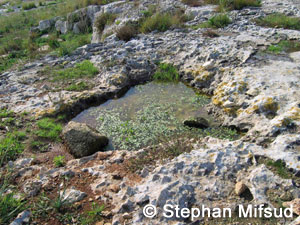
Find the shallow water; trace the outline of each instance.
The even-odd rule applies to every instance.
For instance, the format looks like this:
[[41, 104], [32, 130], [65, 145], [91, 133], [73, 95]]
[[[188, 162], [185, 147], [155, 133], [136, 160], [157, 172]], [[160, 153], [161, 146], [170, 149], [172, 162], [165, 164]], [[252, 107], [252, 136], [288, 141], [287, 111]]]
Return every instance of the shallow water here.
[[[110, 100], [99, 106], [90, 108], [84, 111], [72, 120], [85, 123], [100, 131], [103, 134], [110, 138], [111, 142], [108, 149], [138, 149], [152, 143], [160, 137], [170, 137], [176, 134], [180, 134], [189, 132], [194, 135], [198, 130], [188, 128], [183, 125], [183, 120], [199, 116], [207, 118], [210, 123], [214, 125], [214, 120], [206, 113], [205, 106], [211, 100], [207, 97], [196, 93], [193, 89], [188, 87], [182, 83], [162, 83], [152, 82], [142, 85], [131, 88], [122, 98]], [[202, 137], [206, 135], [201, 131]], [[208, 129], [208, 134], [211, 132]]]

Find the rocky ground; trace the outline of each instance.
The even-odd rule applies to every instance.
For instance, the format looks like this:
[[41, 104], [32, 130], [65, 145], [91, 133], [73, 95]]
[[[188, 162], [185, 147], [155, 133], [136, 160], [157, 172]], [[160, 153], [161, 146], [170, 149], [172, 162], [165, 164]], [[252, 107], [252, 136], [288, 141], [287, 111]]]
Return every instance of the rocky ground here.
[[[48, 55], [39, 60], [26, 64], [19, 69], [3, 72], [0, 76], [0, 96], [1, 106], [18, 113], [27, 112], [36, 118], [64, 114], [71, 118], [90, 106], [120, 95], [131, 86], [150, 81], [159, 61], [175, 65], [179, 70], [182, 80], [212, 97], [208, 111], [223, 121], [223, 125], [235, 128], [246, 134], [238, 141], [225, 141], [207, 137], [193, 142], [193, 150], [163, 163], [159, 162], [135, 171], [130, 170], [130, 160], [149, 150], [147, 147], [137, 152], [119, 151], [99, 152], [83, 158], [69, 160], [65, 166], [57, 168], [45, 163], [41, 155], [33, 159], [28, 153], [8, 165], [12, 168], [19, 192], [33, 199], [43, 191], [47, 191], [53, 194], [65, 190], [64, 197], [83, 210], [92, 202], [98, 202], [106, 206], [101, 224], [192, 224], [188, 219], [165, 218], [161, 216], [161, 209], [164, 204], [168, 203], [185, 207], [199, 207], [203, 204], [212, 207], [228, 207], [234, 209], [240, 204], [265, 204], [278, 208], [283, 202], [287, 202], [300, 198], [299, 186], [300, 114], [299, 88], [300, 80], [300, 53], [296, 51], [279, 54], [272, 54], [266, 51], [268, 46], [276, 44], [283, 40], [300, 40], [300, 31], [277, 28], [267, 28], [256, 25], [254, 19], [276, 12], [300, 17], [300, 4], [295, 1], [263, 0], [261, 8], [252, 7], [232, 11], [228, 13], [233, 22], [226, 27], [216, 30], [219, 36], [213, 38], [205, 36], [205, 28], [194, 29], [190, 27], [205, 21], [216, 13], [213, 5], [190, 7], [178, 1], [160, 1], [142, 0], [138, 5], [130, 1], [120, 1], [101, 6], [89, 6], [88, 14], [91, 22], [105, 12], [116, 13], [119, 24], [107, 26], [103, 32], [107, 37], [102, 41], [95, 26], [91, 44], [79, 48], [69, 56], [59, 57]], [[178, 7], [185, 8], [185, 14], [195, 16], [191, 21], [186, 22], [187, 27], [160, 32], [141, 34], [127, 42], [119, 40], [112, 31], [129, 21], [137, 21], [141, 16], [140, 12], [153, 4], [158, 4], [161, 11], [168, 11]], [[62, 65], [67, 68], [88, 59], [99, 69], [99, 73], [92, 78], [93, 88], [80, 92], [76, 91], [56, 90], [46, 77], [45, 68], [55, 68]], [[258, 220], [222, 220], [214, 221], [207, 218], [202, 218], [193, 224], [242, 224], [251, 223], [268, 224], [269, 222]], [[143, 216], [142, 210], [149, 202], [159, 208], [157, 216], [150, 220]], [[52, 25], [61, 31], [71, 28], [62, 19]], [[282, 219], [269, 224], [299, 224], [298, 222], [286, 221]], [[56, 219], [50, 219], [43, 224], [60, 224]], [[284, 162], [285, 168], [271, 166], [276, 162]], [[29, 211], [23, 211], [25, 221], [30, 215]], [[300, 213], [295, 211], [294, 221]], [[63, 181], [62, 177], [68, 177], [67, 181]], [[294, 208], [299, 207], [294, 200]], [[56, 148], [52, 145], [50, 152]]]

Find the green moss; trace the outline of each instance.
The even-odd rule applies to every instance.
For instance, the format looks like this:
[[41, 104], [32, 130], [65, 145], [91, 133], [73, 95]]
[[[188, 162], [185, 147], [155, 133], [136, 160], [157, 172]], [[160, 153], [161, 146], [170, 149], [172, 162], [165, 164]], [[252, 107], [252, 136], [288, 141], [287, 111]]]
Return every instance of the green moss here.
[[173, 66], [173, 65], [165, 63], [160, 63], [156, 72], [154, 73], [153, 78], [154, 80], [159, 81], [169, 81], [167, 82], [174, 81], [179, 81], [180, 77], [176, 67]]
[[258, 25], [267, 27], [282, 28], [287, 29], [300, 30], [300, 18], [287, 16], [283, 14], [277, 13], [273, 14], [260, 18], [256, 20], [255, 20]]

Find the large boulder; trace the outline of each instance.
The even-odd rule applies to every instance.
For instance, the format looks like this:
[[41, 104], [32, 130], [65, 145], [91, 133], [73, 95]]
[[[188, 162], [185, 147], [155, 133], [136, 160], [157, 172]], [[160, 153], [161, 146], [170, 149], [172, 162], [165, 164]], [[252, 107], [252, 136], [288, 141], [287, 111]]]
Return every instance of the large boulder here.
[[102, 135], [95, 130], [91, 128], [85, 124], [72, 121], [67, 124], [67, 125], [63, 130], [63, 137], [65, 141], [65, 142], [69, 148], [70, 152], [74, 157], [79, 158], [90, 155], [94, 154], [95, 152], [103, 150], [106, 145], [107, 145], [109, 141], [108, 138]]

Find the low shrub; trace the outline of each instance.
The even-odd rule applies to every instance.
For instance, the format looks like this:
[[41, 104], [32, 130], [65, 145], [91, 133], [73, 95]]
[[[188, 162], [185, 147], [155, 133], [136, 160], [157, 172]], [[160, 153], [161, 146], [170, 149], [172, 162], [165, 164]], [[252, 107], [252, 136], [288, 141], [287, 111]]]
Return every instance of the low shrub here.
[[170, 27], [175, 25], [176, 27], [179, 23], [178, 18], [173, 17], [171, 14], [165, 13], [156, 13], [156, 14], [152, 16], [147, 18], [141, 25], [140, 31], [143, 33], [148, 33], [156, 30], [160, 32], [163, 32], [169, 29]]
[[178, 74], [177, 68], [170, 64], [164, 63], [160, 63], [156, 72], [154, 73], [153, 78], [154, 80], [161, 81], [179, 81], [180, 77], [179, 76], [179, 72]]
[[255, 21], [257, 25], [268, 27], [280, 28], [296, 30], [300, 30], [300, 18], [287, 16], [283, 14], [275, 13], [276, 14], [272, 14], [265, 17], [260, 18], [256, 20]]
[[123, 26], [117, 30], [116, 35], [118, 39], [119, 37], [119, 39], [127, 42], [128, 41], [135, 37], [136, 37], [137, 33], [136, 27], [135, 27], [132, 25], [125, 25]]

